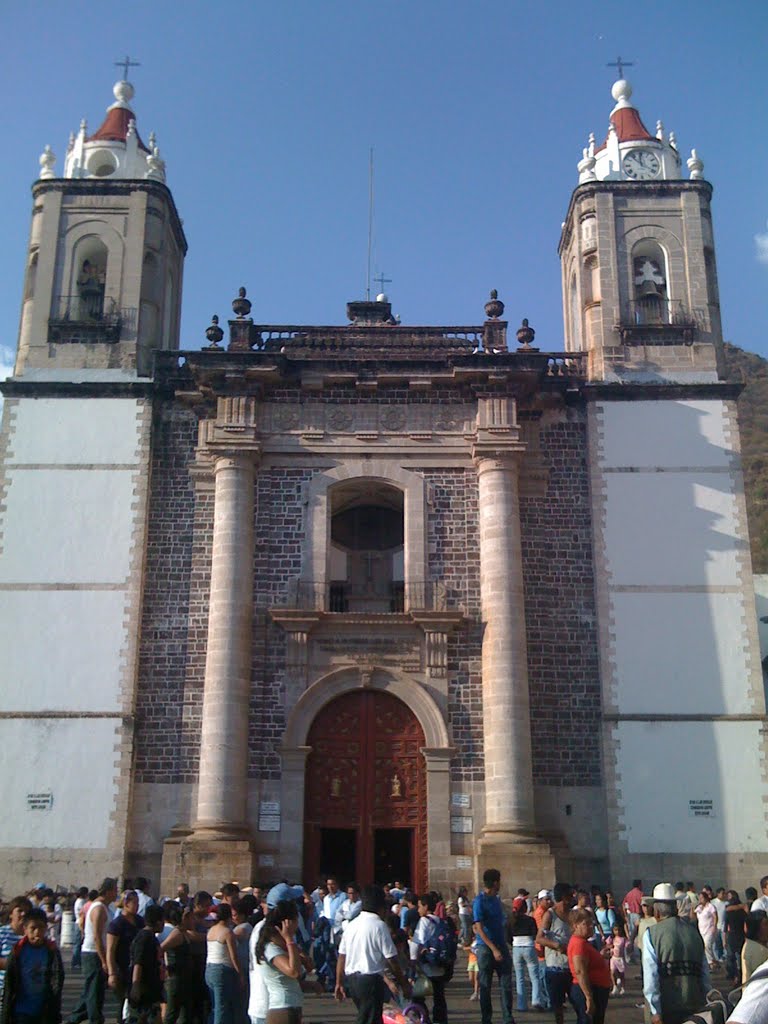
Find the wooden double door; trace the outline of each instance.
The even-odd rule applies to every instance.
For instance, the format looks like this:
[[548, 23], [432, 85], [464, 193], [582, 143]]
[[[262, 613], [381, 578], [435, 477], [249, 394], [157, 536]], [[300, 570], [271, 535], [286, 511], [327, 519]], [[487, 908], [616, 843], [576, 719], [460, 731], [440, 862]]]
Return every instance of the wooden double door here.
[[400, 881], [420, 892], [427, 882], [427, 802], [423, 731], [413, 712], [399, 699], [381, 690], [359, 690], [335, 699], [318, 712], [306, 743], [312, 748], [307, 760], [305, 788], [305, 828], [304, 881], [308, 883], [335, 874], [342, 885], [354, 880], [362, 884]]

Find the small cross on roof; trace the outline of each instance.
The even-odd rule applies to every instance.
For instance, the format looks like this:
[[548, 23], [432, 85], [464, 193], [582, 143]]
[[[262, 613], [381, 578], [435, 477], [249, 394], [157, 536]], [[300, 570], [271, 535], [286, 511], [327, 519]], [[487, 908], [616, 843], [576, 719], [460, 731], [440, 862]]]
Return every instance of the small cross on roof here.
[[127, 54], [126, 57], [115, 62], [115, 66], [123, 68], [123, 80], [127, 80], [129, 71], [129, 68], [141, 66], [139, 62], [133, 61]]

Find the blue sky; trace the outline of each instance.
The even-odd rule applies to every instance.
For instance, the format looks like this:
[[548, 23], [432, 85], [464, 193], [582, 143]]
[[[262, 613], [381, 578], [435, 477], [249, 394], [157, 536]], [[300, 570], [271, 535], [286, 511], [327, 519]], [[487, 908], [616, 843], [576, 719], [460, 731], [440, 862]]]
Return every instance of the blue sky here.
[[762, 2], [593, 3], [441, 2], [437, 0], [276, 0], [266, 3], [73, 2], [6, 5], [0, 19], [6, 44], [0, 75], [6, 226], [0, 260], [0, 305], [4, 311], [3, 362], [15, 347], [30, 205], [29, 190], [43, 145], [51, 143], [61, 172], [67, 137], [84, 115], [95, 129], [111, 101], [115, 59], [128, 52], [142, 64], [132, 74], [139, 132], [155, 130], [188, 239], [181, 347], [199, 347], [212, 312], [227, 317], [238, 287], [246, 284], [256, 321], [275, 323], [344, 323], [346, 300], [362, 297], [365, 289], [369, 146], [376, 150], [374, 269], [393, 280], [386, 287], [404, 323], [479, 324], [489, 288], [498, 287], [512, 327], [528, 316], [543, 350], [563, 349], [557, 241], [588, 132], [603, 137], [612, 105], [610, 61], [620, 54], [637, 63], [629, 72], [636, 103], [650, 131], [660, 117], [686, 156], [695, 146], [715, 187], [714, 216], [725, 337], [767, 356], [768, 237], [768, 151], [765, 100], [768, 90], [768, 7]]

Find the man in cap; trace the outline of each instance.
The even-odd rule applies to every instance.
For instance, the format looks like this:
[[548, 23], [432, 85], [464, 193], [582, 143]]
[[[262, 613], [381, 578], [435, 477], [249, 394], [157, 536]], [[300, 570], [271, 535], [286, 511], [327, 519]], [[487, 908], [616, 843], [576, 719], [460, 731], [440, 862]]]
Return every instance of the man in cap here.
[[[535, 942], [535, 950], [537, 955], [540, 984], [541, 1005], [546, 1009], [550, 1008], [549, 996], [546, 984], [546, 964], [544, 947]], [[553, 907], [553, 896], [551, 890], [543, 889], [537, 893], [537, 904], [534, 908], [531, 915], [536, 922], [537, 930], [541, 928], [544, 914]]]
[[680, 1024], [692, 1014], [698, 1012], [706, 1003], [706, 995], [710, 986], [709, 972], [703, 942], [698, 930], [679, 917], [675, 889], [670, 883], [660, 883], [653, 891], [655, 926], [647, 930], [643, 937], [642, 959], [644, 996], [650, 1012], [652, 1024]]

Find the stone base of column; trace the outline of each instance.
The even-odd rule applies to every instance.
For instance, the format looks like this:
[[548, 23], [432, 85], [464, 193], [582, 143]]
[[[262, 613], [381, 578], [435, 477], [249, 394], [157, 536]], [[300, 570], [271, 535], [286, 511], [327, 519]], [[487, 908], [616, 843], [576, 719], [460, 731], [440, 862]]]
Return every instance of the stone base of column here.
[[551, 888], [556, 880], [555, 858], [548, 843], [534, 835], [497, 832], [484, 835], [478, 843], [478, 852], [475, 859], [476, 883], [480, 892], [484, 871], [492, 867], [501, 872], [501, 898], [514, 897], [521, 886], [534, 894], [543, 888]]
[[219, 890], [222, 883], [235, 880], [241, 887], [251, 885], [254, 879], [255, 856], [252, 842], [245, 831], [241, 835], [224, 833], [214, 829], [193, 830], [188, 827], [176, 826], [164, 842], [162, 859], [160, 891], [167, 894], [174, 894], [179, 883], [186, 882], [192, 893], [202, 889], [212, 893]]

